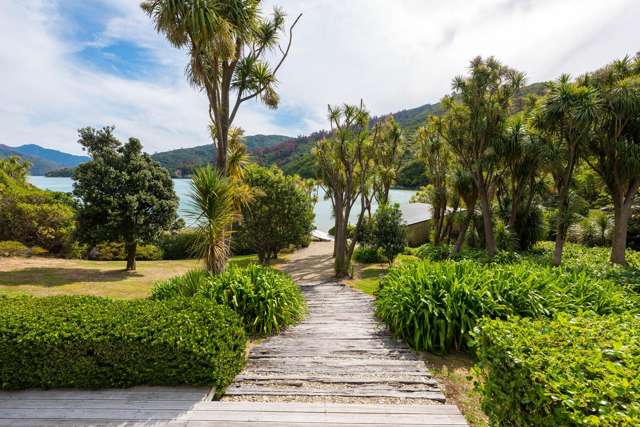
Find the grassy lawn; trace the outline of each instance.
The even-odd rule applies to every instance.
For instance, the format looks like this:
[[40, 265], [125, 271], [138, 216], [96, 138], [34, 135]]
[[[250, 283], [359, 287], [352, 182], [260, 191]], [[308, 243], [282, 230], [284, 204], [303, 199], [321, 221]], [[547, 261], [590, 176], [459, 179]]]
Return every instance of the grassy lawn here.
[[380, 280], [386, 273], [389, 265], [385, 263], [375, 264], [368, 264], [354, 263], [354, 278], [345, 281], [346, 284], [361, 291], [370, 295], [373, 295], [378, 288]]
[[[37, 296], [66, 295], [72, 294], [102, 296], [117, 298], [142, 298], [148, 296], [154, 283], [202, 266], [199, 260], [137, 261], [137, 272], [124, 271], [125, 261], [94, 261], [70, 259], [43, 258], [39, 257], [25, 258], [1, 258], [0, 267], [0, 295], [32, 294]], [[245, 265], [258, 259], [254, 255], [233, 257], [230, 264]]]

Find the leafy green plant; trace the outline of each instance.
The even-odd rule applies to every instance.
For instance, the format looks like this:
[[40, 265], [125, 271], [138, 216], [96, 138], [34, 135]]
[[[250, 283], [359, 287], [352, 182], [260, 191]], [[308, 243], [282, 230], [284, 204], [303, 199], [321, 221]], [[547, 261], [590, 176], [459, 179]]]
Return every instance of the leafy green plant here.
[[[89, 259], [104, 261], [121, 260], [127, 260], [127, 254], [124, 242], [106, 242], [96, 245], [94, 249], [89, 252]], [[138, 244], [136, 251], [136, 260], [158, 260], [163, 259], [163, 254], [160, 248], [151, 244]]]
[[197, 237], [196, 233], [190, 229], [183, 229], [176, 232], [164, 233], [158, 238], [157, 243], [163, 254], [163, 259], [174, 260], [196, 258], [195, 247], [195, 241]]
[[228, 306], [240, 316], [248, 332], [254, 335], [272, 335], [302, 319], [305, 311], [305, 304], [300, 290], [289, 276], [271, 268], [253, 264], [243, 268], [232, 266], [221, 274], [213, 275], [197, 270], [154, 285], [151, 298], [157, 300], [164, 300], [182, 296], [203, 296], [220, 304]]
[[0, 256], [10, 257], [15, 256], [26, 256], [29, 252], [29, 248], [23, 244], [17, 241], [0, 241]]
[[374, 263], [380, 263], [386, 260], [384, 256], [378, 248], [369, 246], [358, 246], [354, 251], [353, 258], [358, 262], [367, 264]]
[[458, 262], [451, 261], [437, 262], [424, 261], [399, 265], [391, 269], [388, 275], [381, 281], [376, 304], [377, 315], [386, 323], [395, 334], [403, 338], [415, 349], [428, 351], [441, 352], [467, 347], [470, 332], [481, 317], [502, 318], [515, 315], [530, 317], [549, 317], [559, 312], [576, 313], [583, 310], [591, 310], [600, 314], [620, 313], [637, 310], [639, 299], [635, 294], [609, 280], [596, 280], [585, 271], [563, 271], [526, 261], [510, 264], [480, 263], [467, 260]]
[[89, 388], [126, 387], [139, 384], [152, 385], [214, 385], [219, 395], [244, 365], [245, 334], [238, 316], [229, 309], [202, 298], [178, 298], [165, 301], [136, 300], [117, 301], [104, 298], [76, 296], [45, 297], [0, 297], [0, 310], [2, 317], [0, 324], [0, 389], [72, 387]]
[[640, 316], [629, 314], [603, 316], [559, 314], [554, 320], [536, 320], [516, 318], [509, 321], [484, 320], [474, 332], [479, 365], [478, 372], [482, 380], [477, 384], [483, 396], [483, 408], [493, 425], [534, 426], [636, 426], [640, 424]]

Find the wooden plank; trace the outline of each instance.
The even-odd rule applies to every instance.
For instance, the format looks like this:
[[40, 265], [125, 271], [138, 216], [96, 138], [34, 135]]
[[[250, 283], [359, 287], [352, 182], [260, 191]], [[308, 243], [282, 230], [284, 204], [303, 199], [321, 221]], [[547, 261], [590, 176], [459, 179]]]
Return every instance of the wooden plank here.
[[221, 410], [244, 411], [271, 412], [316, 412], [389, 414], [402, 413], [431, 414], [461, 414], [456, 405], [438, 404], [413, 404], [409, 405], [387, 404], [353, 404], [322, 402], [251, 402], [229, 401], [213, 401], [211, 402], [201, 402], [194, 405], [194, 408], [200, 410]]
[[244, 374], [236, 376], [235, 381], [267, 381], [282, 380], [301, 381], [327, 383], [367, 384], [384, 383], [392, 382], [402, 384], [417, 384], [438, 385], [437, 381], [431, 378], [415, 377], [404, 377], [394, 376], [393, 378], [385, 377], [372, 377], [360, 376], [356, 377], [342, 376], [320, 376], [311, 374], [303, 375], [269, 375], [269, 376]]
[[433, 391], [415, 392], [409, 391], [405, 392], [397, 390], [373, 390], [347, 389], [313, 390], [305, 388], [287, 389], [278, 389], [237, 387], [239, 388], [228, 388], [224, 396], [325, 396], [334, 397], [338, 396], [343, 397], [384, 397], [414, 399], [426, 399], [443, 402], [447, 399], [442, 393]]
[[208, 393], [208, 389], [201, 391], [183, 391], [179, 389], [171, 390], [147, 391], [133, 391], [129, 389], [115, 389], [87, 391], [79, 390], [55, 389], [57, 390], [28, 390], [12, 392], [0, 392], [0, 400], [29, 399], [41, 399], [45, 400], [56, 399], [74, 400], [97, 399], [155, 400], [182, 401], [199, 401], [205, 399]]

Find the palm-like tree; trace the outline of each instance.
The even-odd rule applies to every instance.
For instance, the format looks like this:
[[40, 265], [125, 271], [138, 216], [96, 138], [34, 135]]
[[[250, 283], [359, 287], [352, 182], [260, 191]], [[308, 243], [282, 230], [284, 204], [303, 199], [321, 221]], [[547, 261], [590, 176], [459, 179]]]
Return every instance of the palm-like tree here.
[[194, 249], [203, 259], [207, 270], [213, 273], [219, 273], [223, 271], [230, 254], [230, 248], [228, 243], [231, 233], [231, 225], [240, 218], [235, 205], [235, 187], [231, 179], [223, 175], [211, 166], [207, 165], [196, 169], [193, 176], [191, 186], [192, 191], [190, 195], [191, 201], [188, 213], [196, 228], [197, 233]]
[[[300, 18], [300, 14], [290, 27], [288, 41], [284, 49], [278, 45], [279, 38], [284, 29], [285, 16], [282, 10], [275, 8], [271, 17], [264, 17], [259, 9], [260, 0], [144, 0], [140, 6], [153, 20], [157, 31], [164, 34], [173, 46], [188, 50], [190, 58], [186, 72], [190, 83], [206, 92], [209, 103], [209, 115], [215, 132], [214, 137], [217, 148], [216, 165], [223, 175], [227, 175], [227, 156], [230, 130], [239, 108], [243, 102], [257, 98], [271, 108], [276, 108], [279, 100], [276, 90], [276, 74], [287, 56], [291, 45], [293, 28]], [[282, 55], [272, 66], [267, 58], [272, 57], [276, 46]]]
[[592, 123], [599, 112], [597, 93], [594, 89], [572, 82], [568, 75], [562, 75], [558, 81], [550, 84], [548, 94], [543, 97], [533, 114], [532, 122], [541, 132], [540, 137], [547, 142], [546, 153], [546, 163], [553, 177], [558, 197], [558, 216], [553, 264], [557, 266], [561, 263], [563, 249], [569, 227], [571, 223], [570, 200], [570, 190], [573, 173], [584, 151], [586, 142], [591, 136]]

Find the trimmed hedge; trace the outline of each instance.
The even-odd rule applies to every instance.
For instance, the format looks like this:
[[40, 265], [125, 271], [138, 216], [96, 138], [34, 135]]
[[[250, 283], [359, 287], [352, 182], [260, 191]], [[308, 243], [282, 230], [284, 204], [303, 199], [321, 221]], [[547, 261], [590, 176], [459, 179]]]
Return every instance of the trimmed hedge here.
[[[126, 252], [124, 243], [120, 242], [107, 242], [98, 244], [89, 253], [88, 259], [103, 261], [122, 260], [126, 260]], [[163, 254], [160, 248], [151, 244], [138, 244], [136, 251], [136, 260], [140, 261], [144, 261], [148, 260], [153, 261], [163, 259]]]
[[514, 315], [530, 317], [549, 317], [558, 312], [576, 313], [582, 310], [591, 310], [599, 314], [631, 312], [638, 310], [640, 300], [634, 292], [609, 280], [595, 279], [585, 272], [565, 271], [523, 261], [513, 264], [486, 264], [470, 261], [443, 261], [439, 262], [422, 261], [397, 265], [382, 279], [375, 304], [377, 314], [395, 334], [406, 340], [410, 346], [420, 351], [446, 352], [452, 349], [461, 349], [467, 347], [469, 335], [479, 319], [485, 316], [504, 319]]
[[29, 248], [20, 242], [16, 241], [0, 241], [0, 256], [8, 257], [21, 256], [27, 256], [29, 253]]
[[238, 316], [229, 309], [215, 304], [202, 298], [179, 298], [161, 302], [146, 300], [117, 301], [99, 297], [67, 296], [39, 298], [25, 297], [0, 297], [0, 389], [73, 387], [89, 388], [126, 387], [136, 385], [213, 385], [220, 394], [243, 366], [246, 337]]
[[234, 310], [241, 318], [246, 329], [251, 335], [272, 335], [301, 320], [305, 311], [305, 303], [300, 289], [289, 276], [271, 268], [255, 264], [243, 268], [232, 266], [219, 275], [211, 275], [203, 271], [192, 271], [182, 276], [175, 277], [156, 284], [153, 289], [151, 299], [164, 300], [182, 296], [201, 296], [227, 306]]
[[509, 321], [484, 320], [476, 331], [481, 382], [478, 386], [483, 395], [483, 408], [493, 425], [532, 426], [640, 426], [640, 317], [631, 314], [603, 316], [588, 315], [575, 317], [563, 314], [552, 320], [513, 319]]
[[386, 261], [386, 259], [379, 248], [374, 247], [370, 246], [359, 246], [354, 250], [353, 257], [357, 262], [369, 264], [370, 263], [381, 263]]

